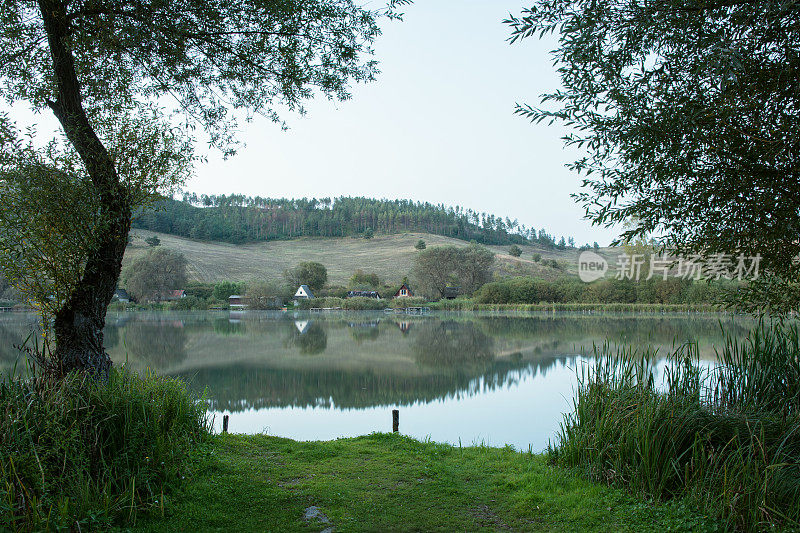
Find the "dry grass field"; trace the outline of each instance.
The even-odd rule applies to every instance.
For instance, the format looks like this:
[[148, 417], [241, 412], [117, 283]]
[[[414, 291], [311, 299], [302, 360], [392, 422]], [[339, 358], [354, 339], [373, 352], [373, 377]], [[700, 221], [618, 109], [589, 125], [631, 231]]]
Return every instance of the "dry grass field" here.
[[[414, 257], [418, 252], [413, 246], [422, 238], [428, 247], [443, 245], [467, 246], [465, 241], [424, 233], [412, 233], [389, 235], [376, 235], [373, 239], [351, 238], [306, 238], [241, 245], [216, 242], [199, 241], [138, 229], [132, 231], [133, 239], [126, 252], [125, 263], [146, 252], [148, 246], [143, 239], [157, 234], [162, 246], [182, 252], [187, 258], [190, 279], [204, 282], [261, 280], [278, 279], [284, 270], [304, 261], [316, 261], [326, 266], [330, 284], [344, 284], [356, 269], [377, 273], [385, 282], [395, 283], [411, 273]], [[508, 255], [508, 246], [490, 246], [497, 255], [497, 270], [506, 275], [532, 275], [550, 280], [567, 272], [575, 274], [578, 250], [549, 250], [522, 245], [523, 253], [519, 259]], [[541, 254], [543, 259], [556, 259], [564, 265], [564, 272], [533, 261], [533, 253]]]

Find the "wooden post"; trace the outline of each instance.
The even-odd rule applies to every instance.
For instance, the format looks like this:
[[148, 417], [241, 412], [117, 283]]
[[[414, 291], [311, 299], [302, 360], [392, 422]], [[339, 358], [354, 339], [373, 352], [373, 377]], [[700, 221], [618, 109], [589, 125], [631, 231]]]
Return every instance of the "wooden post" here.
[[227, 433], [228, 431], [228, 429], [229, 415], [224, 415], [223, 418], [223, 433]]
[[393, 424], [393, 432], [397, 433], [398, 431], [399, 433], [399, 410], [395, 408], [392, 412]]

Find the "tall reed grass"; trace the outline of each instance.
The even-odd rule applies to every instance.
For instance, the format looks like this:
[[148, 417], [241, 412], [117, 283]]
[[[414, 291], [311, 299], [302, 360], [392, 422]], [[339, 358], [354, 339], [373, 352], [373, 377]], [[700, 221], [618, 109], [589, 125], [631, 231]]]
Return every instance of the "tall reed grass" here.
[[0, 530], [101, 530], [116, 522], [135, 522], [137, 512], [162, 507], [165, 488], [185, 474], [185, 457], [210, 431], [205, 405], [192, 396], [181, 381], [149, 375], [142, 377], [125, 370], [113, 370], [107, 383], [75, 375], [60, 380], [41, 374], [23, 377], [5, 377], [0, 380]]
[[800, 527], [800, 345], [797, 327], [761, 323], [742, 341], [729, 338], [718, 354], [718, 363], [709, 368], [701, 366], [696, 345], [682, 344], [669, 357], [663, 380], [655, 377], [657, 354], [651, 350], [604, 345], [594, 348], [595, 361], [581, 372], [573, 412], [566, 416], [555, 443], [549, 447], [549, 455], [557, 464], [582, 468], [593, 479], [626, 486], [656, 498], [687, 497], [694, 500], [709, 514], [725, 521], [730, 529], [758, 531]]

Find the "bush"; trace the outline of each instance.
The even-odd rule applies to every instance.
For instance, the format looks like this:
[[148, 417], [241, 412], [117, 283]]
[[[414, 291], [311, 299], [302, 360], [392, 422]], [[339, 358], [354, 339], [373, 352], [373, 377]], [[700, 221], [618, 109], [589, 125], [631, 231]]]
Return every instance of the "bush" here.
[[228, 298], [232, 295], [243, 295], [246, 291], [245, 283], [237, 283], [229, 281], [224, 281], [214, 285], [212, 293], [212, 298], [221, 302], [228, 303]]
[[522, 250], [519, 246], [515, 244], [510, 247], [508, 253], [513, 257], [520, 257], [522, 254]]
[[387, 308], [389, 304], [387, 300], [379, 300], [371, 298], [358, 297], [350, 298], [344, 298], [327, 297], [323, 298], [318, 298], [303, 300], [299, 300], [299, 306], [301, 309], [322, 308], [341, 308], [347, 310], [381, 310]]
[[800, 526], [800, 346], [797, 327], [767, 326], [762, 323], [743, 341], [729, 340], [719, 355], [720, 366], [708, 371], [702, 370], [696, 345], [682, 345], [670, 358], [664, 387], [660, 387], [653, 374], [653, 352], [618, 348], [616, 352], [607, 345], [595, 351], [597, 364], [581, 377], [573, 414], [566, 416], [556, 444], [548, 452], [557, 464], [580, 467], [595, 479], [628, 486], [657, 498], [692, 497], [707, 513], [726, 520], [729, 529], [756, 531]]
[[380, 284], [380, 277], [375, 273], [366, 273], [361, 269], [357, 269], [355, 273], [351, 276], [349, 284], [350, 287], [357, 287], [368, 286], [371, 288], [377, 288]]
[[208, 309], [208, 303], [206, 300], [202, 300], [194, 296], [187, 296], [174, 302], [171, 307], [174, 310], [188, 311], [189, 310], [204, 310]]
[[393, 299], [387, 302], [390, 308], [424, 307], [428, 305], [427, 299], [419, 297], [405, 297], [403, 298]]
[[61, 381], [37, 375], [27, 379], [6, 377], [0, 383], [0, 530], [103, 529], [114, 522], [135, 521], [137, 512], [158, 508], [163, 500], [163, 492], [184, 474], [187, 453], [209, 434], [209, 423], [204, 405], [191, 395], [180, 380], [148, 376], [143, 378], [124, 369], [113, 370], [107, 383], [101, 383], [74, 374]]

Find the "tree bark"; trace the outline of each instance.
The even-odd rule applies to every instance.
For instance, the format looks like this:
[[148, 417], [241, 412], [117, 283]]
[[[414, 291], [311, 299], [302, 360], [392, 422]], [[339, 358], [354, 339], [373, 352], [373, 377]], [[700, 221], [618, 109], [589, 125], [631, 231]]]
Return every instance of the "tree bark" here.
[[68, 139], [80, 156], [99, 196], [100, 212], [98, 234], [89, 252], [82, 278], [56, 315], [54, 327], [56, 346], [54, 354], [62, 372], [83, 371], [105, 379], [112, 363], [103, 346], [103, 332], [106, 312], [117, 285], [131, 221], [131, 209], [127, 192], [120, 182], [113, 160], [95, 132], [84, 109], [79, 80], [76, 73], [74, 57], [67, 43], [71, 30], [64, 0], [38, 0], [52, 58], [54, 79], [57, 90], [56, 99], [48, 103], [61, 125]]

